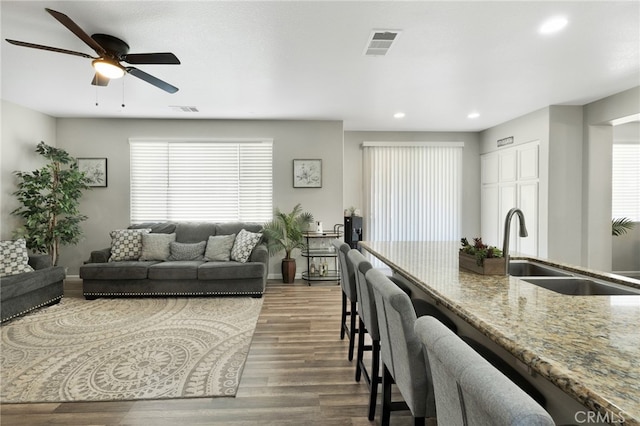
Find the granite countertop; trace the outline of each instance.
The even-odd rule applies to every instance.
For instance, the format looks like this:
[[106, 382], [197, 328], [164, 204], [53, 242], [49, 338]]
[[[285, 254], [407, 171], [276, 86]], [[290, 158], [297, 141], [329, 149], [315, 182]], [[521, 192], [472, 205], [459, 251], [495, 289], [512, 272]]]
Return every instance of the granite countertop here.
[[[526, 282], [514, 276], [485, 276], [458, 270], [458, 242], [360, 242], [361, 247], [386, 263], [395, 271], [416, 284], [437, 301], [507, 350], [520, 360], [591, 410], [605, 412], [617, 419], [624, 418], [624, 425], [640, 425], [640, 296], [573, 296], [560, 294]], [[612, 279], [622, 284], [637, 286], [638, 281], [551, 261], [543, 260], [548, 264], [598, 278]]]

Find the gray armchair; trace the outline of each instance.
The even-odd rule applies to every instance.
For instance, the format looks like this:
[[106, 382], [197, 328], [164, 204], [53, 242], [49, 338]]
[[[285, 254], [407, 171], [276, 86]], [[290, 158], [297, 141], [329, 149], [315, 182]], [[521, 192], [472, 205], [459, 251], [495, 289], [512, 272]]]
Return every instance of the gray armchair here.
[[63, 282], [65, 278], [65, 269], [61, 266], [52, 266], [50, 257], [46, 255], [31, 255], [28, 262], [35, 270], [31, 272], [26, 272], [15, 275], [0, 278], [0, 301], [1, 321], [4, 322], [27, 313], [41, 307], [57, 303], [63, 298]]

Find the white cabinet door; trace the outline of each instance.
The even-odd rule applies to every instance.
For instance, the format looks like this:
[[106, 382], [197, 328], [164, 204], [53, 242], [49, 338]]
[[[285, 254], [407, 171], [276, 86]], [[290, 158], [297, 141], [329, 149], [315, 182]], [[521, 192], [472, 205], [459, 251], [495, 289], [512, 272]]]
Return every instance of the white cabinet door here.
[[[504, 236], [504, 220], [510, 209], [516, 206], [517, 198], [517, 188], [515, 183], [511, 183], [507, 184], [501, 184], [499, 194], [499, 214], [501, 226], [499, 228], [499, 243], [498, 248], [502, 249]], [[511, 225], [511, 233], [510, 242], [511, 249], [515, 249], [516, 247], [514, 243], [517, 234], [514, 229], [514, 225]]]
[[481, 235], [485, 243], [502, 248], [504, 222], [507, 212], [514, 207], [520, 208], [524, 214], [529, 236], [523, 239], [518, 236], [518, 218], [514, 218], [511, 224], [510, 251], [533, 255], [538, 255], [538, 219], [539, 145], [538, 140], [524, 144], [505, 148], [498, 151], [481, 155]]
[[534, 145], [530, 146], [525, 145], [518, 150], [517, 180], [520, 181], [525, 180], [538, 179], [539, 175], [538, 158], [538, 145], [536, 142]]
[[500, 237], [500, 223], [499, 200], [499, 189], [497, 185], [483, 185], [481, 191], [481, 236], [486, 244], [499, 247], [501, 246]]
[[[526, 254], [536, 256], [538, 255], [538, 182], [520, 183], [518, 185], [518, 205], [524, 215], [528, 233], [528, 237], [524, 238], [517, 237], [518, 244], [512, 247], [522, 254]], [[515, 222], [512, 227], [516, 226]]]
[[514, 149], [509, 149], [499, 153], [499, 179], [500, 183], [509, 182], [515, 182], [517, 179], [516, 165], [517, 153]]
[[483, 185], [490, 184], [497, 184], [499, 181], [499, 157], [495, 152], [490, 154], [486, 154], [481, 156], [481, 180]]

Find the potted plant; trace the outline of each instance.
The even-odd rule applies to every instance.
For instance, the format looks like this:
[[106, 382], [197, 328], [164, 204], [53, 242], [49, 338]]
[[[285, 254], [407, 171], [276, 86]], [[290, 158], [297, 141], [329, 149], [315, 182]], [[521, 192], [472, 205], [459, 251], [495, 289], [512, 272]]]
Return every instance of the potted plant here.
[[84, 173], [78, 170], [75, 159], [64, 150], [52, 147], [40, 141], [35, 151], [49, 161], [47, 165], [38, 170], [31, 172], [14, 172], [18, 179], [18, 189], [14, 194], [22, 205], [11, 213], [23, 218], [23, 226], [16, 231], [16, 237], [24, 238], [27, 244], [27, 248], [34, 252], [46, 253], [50, 255], [54, 266], [58, 263], [60, 245], [77, 244], [82, 234], [80, 223], [88, 218], [79, 212], [79, 201], [82, 195], [82, 191], [89, 188], [88, 184], [89, 180]]
[[459, 268], [480, 274], [487, 275], [504, 275], [506, 266], [505, 259], [501, 250], [495, 247], [489, 246], [483, 243], [481, 237], [473, 238], [474, 244], [470, 244], [466, 238], [461, 239], [462, 246], [459, 252]]
[[622, 218], [618, 218], [612, 219], [612, 236], [619, 236], [625, 234], [634, 227], [635, 223], [629, 218], [624, 217]]
[[303, 212], [301, 204], [297, 204], [290, 213], [286, 214], [277, 208], [274, 211], [274, 216], [273, 220], [265, 224], [263, 231], [266, 238], [270, 255], [274, 255], [283, 250], [285, 251], [285, 256], [282, 260], [282, 274], [284, 283], [291, 283], [294, 281], [296, 269], [296, 263], [295, 259], [291, 257], [292, 251], [297, 248], [301, 249], [305, 248], [304, 232], [313, 221], [313, 215], [307, 212]]

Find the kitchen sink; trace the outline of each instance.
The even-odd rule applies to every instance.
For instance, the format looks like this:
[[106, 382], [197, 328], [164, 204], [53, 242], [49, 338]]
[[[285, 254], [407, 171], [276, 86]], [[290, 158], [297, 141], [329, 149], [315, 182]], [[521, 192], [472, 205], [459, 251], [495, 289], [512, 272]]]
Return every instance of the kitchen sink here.
[[593, 295], [640, 295], [640, 289], [635, 289], [619, 285], [597, 281], [586, 278], [568, 276], [570, 277], [555, 277], [523, 278], [523, 280], [530, 283], [553, 291], [561, 294], [582, 296]]
[[520, 277], [527, 276], [525, 277], [546, 276], [571, 276], [570, 273], [537, 263], [526, 261], [511, 260], [509, 263], [509, 275]]

